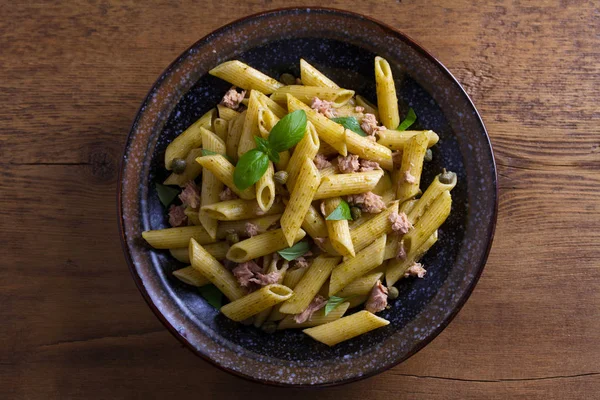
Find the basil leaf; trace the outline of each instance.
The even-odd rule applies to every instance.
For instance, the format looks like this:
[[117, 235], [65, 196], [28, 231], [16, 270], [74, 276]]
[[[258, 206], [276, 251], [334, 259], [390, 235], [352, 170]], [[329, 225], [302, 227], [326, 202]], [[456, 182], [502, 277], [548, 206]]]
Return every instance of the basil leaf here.
[[412, 125], [413, 125], [417, 118], [416, 114], [412, 108], [410, 108], [405, 119], [401, 122], [397, 129], [399, 131], [403, 131], [407, 129]]
[[291, 261], [305, 254], [310, 248], [309, 242], [302, 241], [297, 243], [293, 246], [276, 252], [283, 258], [288, 261]]
[[233, 161], [231, 157], [225, 154], [218, 153], [210, 150], [204, 149], [202, 149], [202, 156], [219, 155], [221, 155], [226, 158], [226, 159], [232, 163], [233, 163]]
[[266, 154], [272, 162], [277, 163], [280, 161], [280, 157], [278, 152], [272, 150], [270, 147], [268, 140], [265, 139], [261, 137], [255, 136], [254, 138], [257, 145], [258, 150], [259, 150]]
[[335, 296], [331, 296], [328, 300], [327, 304], [326, 304], [324, 313], [325, 315], [326, 316], [338, 306], [347, 300], [344, 298]]
[[361, 136], [368, 136], [361, 127], [356, 117], [352, 116], [347, 117], [342, 117], [332, 118], [331, 120], [335, 122], [356, 133]]
[[155, 187], [160, 201], [166, 208], [172, 203], [176, 196], [180, 193], [179, 189], [157, 183], [155, 183]]
[[234, 183], [238, 189], [243, 190], [247, 189], [259, 180], [267, 170], [269, 164], [269, 159], [267, 155], [259, 150], [255, 149], [252, 149], [241, 156], [235, 168], [233, 177]]
[[303, 137], [305, 133], [307, 122], [306, 112], [302, 110], [297, 110], [288, 114], [278, 121], [276, 125], [272, 129], [268, 138], [269, 146], [273, 151], [281, 152], [289, 149], [298, 143]]
[[342, 199], [340, 203], [326, 218], [326, 220], [352, 220], [352, 217], [351, 213], [350, 208], [347, 202], [343, 200]]
[[218, 309], [220, 309], [222, 305], [222, 293], [217, 287], [212, 284], [210, 284], [197, 288], [200, 294], [209, 304]]

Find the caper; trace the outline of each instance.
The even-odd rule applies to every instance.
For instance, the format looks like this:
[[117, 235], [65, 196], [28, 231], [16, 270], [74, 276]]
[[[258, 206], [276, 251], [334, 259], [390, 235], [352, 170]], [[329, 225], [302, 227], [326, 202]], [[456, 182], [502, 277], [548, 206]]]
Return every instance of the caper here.
[[444, 169], [442, 173], [439, 177], [439, 181], [444, 184], [451, 184], [456, 181], [456, 174], [450, 171], [446, 171], [446, 169]]
[[427, 162], [431, 162], [433, 158], [432, 150], [431, 149], [427, 149], [425, 154], [424, 157], [424, 161]]
[[226, 239], [229, 243], [234, 244], [239, 242], [240, 240], [238, 233], [234, 231], [233, 231], [226, 233]]
[[175, 174], [182, 174], [186, 168], [186, 160], [179, 158], [174, 158], [171, 164], [171, 168]]
[[291, 74], [287, 73], [283, 73], [280, 77], [280, 82], [286, 85], [295, 85], [296, 83], [296, 78]]
[[287, 171], [281, 170], [283, 171], [279, 171], [274, 174], [274, 179], [277, 183], [282, 185], [286, 183], [288, 179], [289, 175]]
[[358, 207], [354, 206], [350, 208], [351, 215], [353, 220], [355, 220], [359, 219], [362, 215], [362, 210]]
[[399, 292], [397, 288], [393, 286], [389, 288], [388, 289], [388, 298], [391, 299], [395, 299], [399, 296]]
[[271, 321], [268, 321], [264, 323], [261, 328], [264, 332], [270, 334], [274, 333], [277, 329], [277, 325], [275, 322]]

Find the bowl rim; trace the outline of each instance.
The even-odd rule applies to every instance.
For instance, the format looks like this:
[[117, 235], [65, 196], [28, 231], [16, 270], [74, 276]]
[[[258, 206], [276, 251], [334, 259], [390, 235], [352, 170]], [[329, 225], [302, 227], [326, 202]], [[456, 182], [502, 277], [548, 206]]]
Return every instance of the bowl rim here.
[[[205, 361], [221, 370], [251, 382], [277, 387], [300, 388], [322, 388], [338, 386], [366, 379], [386, 371], [402, 363], [417, 353], [436, 338], [454, 319], [470, 297], [482, 274], [488, 259], [491, 250], [497, 223], [499, 191], [499, 185], [495, 158], [489, 134], [479, 111], [464, 88], [455, 76], [449, 71], [447, 67], [414, 39], [388, 24], [369, 16], [351, 11], [336, 8], [315, 6], [299, 7], [292, 6], [271, 9], [247, 15], [232, 21], [210, 32], [196, 41], [187, 48], [165, 68], [154, 82], [138, 108], [127, 135], [119, 167], [117, 185], [117, 208], [119, 233], [121, 246], [131, 275], [141, 295], [154, 314], [173, 336], [177, 338], [186, 348]], [[308, 13], [312, 11], [318, 11], [364, 19], [376, 24], [395, 35], [432, 62], [438, 69], [455, 83], [461, 94], [472, 108], [484, 134], [491, 157], [495, 191], [492, 193], [493, 209], [489, 223], [490, 231], [486, 239], [487, 247], [477, 271], [466, 289], [450, 313], [425, 339], [421, 341], [402, 357], [390, 363], [363, 374], [340, 380], [315, 384], [302, 383], [298, 384], [268, 380], [247, 375], [219, 364], [211, 358], [199, 352], [166, 318], [153, 302], [144, 286], [143, 281], [136, 271], [127, 242], [123, 214], [122, 192], [123, 186], [123, 175], [127, 160], [127, 155], [132, 137], [141, 112], [153, 93], [156, 87], [176, 64], [190, 51], [212, 35], [234, 27], [247, 21], [274, 14], [294, 11]]]

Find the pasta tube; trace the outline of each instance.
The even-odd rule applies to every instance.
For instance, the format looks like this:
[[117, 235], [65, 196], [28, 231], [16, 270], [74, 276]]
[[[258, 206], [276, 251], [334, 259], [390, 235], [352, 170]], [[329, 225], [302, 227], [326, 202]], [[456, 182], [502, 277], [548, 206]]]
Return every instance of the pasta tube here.
[[404, 235], [404, 242], [406, 251], [409, 252], [420, 247], [445, 221], [449, 214], [451, 209], [451, 197], [450, 192], [444, 190], [431, 205], [426, 213], [418, 220], [414, 226], [414, 228]]
[[[290, 246], [286, 240], [282, 229], [278, 229], [269, 231], [239, 242], [231, 246], [227, 254], [227, 258], [232, 261], [239, 263], [247, 261], [281, 250]], [[306, 234], [301, 228], [297, 233], [292, 244], [302, 239]]]
[[350, 339], [370, 331], [389, 324], [390, 322], [365, 310], [352, 314], [332, 322], [303, 330], [303, 332], [310, 336], [314, 339], [329, 346], [333, 346], [339, 343]]
[[[198, 271], [191, 266], [183, 268], [173, 271], [173, 275], [181, 281], [189, 285], [199, 287], [209, 284], [211, 282], [206, 278], [205, 278], [203, 274]], [[188, 249], [185, 249], [187, 253]]]
[[165, 166], [168, 171], [172, 169], [171, 164], [174, 158], [185, 158], [191, 149], [200, 147], [202, 144], [200, 128], [212, 129], [212, 125], [213, 121], [216, 116], [216, 109], [213, 108], [206, 113], [182, 133], [175, 138], [167, 147], [165, 154]]
[[314, 200], [362, 193], [372, 191], [380, 179], [383, 175], [383, 170], [375, 170], [372, 171], [348, 174], [339, 174], [327, 176], [322, 179], [318, 189], [314, 196]]
[[283, 85], [276, 80], [238, 60], [232, 60], [220, 64], [216, 67], [209, 71], [209, 74], [215, 76], [243, 89], [250, 90], [257, 90], [266, 94], [270, 94], [271, 93]]
[[400, 122], [398, 107], [398, 101], [394, 81], [389, 63], [383, 57], [375, 57], [375, 75], [377, 98], [380, 119], [383, 125], [390, 129], [396, 129]]
[[304, 85], [311, 86], [326, 87], [336, 89], [340, 87], [304, 59], [300, 59], [300, 66], [301, 80]]
[[302, 323], [295, 322], [294, 315], [287, 315], [278, 325], [277, 330], [307, 328], [325, 324], [339, 319], [342, 317], [349, 307], [350, 303], [346, 302], [340, 304], [325, 316], [325, 308], [323, 308], [314, 313], [310, 319]]
[[289, 94], [306, 104], [310, 106], [314, 98], [318, 98], [322, 100], [326, 100], [332, 102], [334, 107], [337, 108], [346, 104], [354, 95], [354, 91], [345, 89], [298, 85], [289, 85], [277, 89], [271, 96], [272, 100], [280, 104], [286, 104], [287, 100], [287, 94]]
[[[348, 220], [325, 220], [330, 241], [335, 250], [340, 254], [347, 257], [355, 257], [355, 252], [350, 233], [348, 222]], [[339, 205], [342, 200], [338, 197], [327, 199], [324, 202], [324, 206], [326, 215], [330, 215]]]
[[204, 227], [200, 226], [187, 226], [183, 227], [178, 227], [146, 231], [142, 232], [142, 237], [153, 247], [157, 249], [161, 249], [180, 248], [188, 246], [190, 239], [193, 239], [202, 244], [214, 243], [216, 240], [209, 235]]
[[429, 148], [436, 144], [439, 140], [439, 136], [434, 132], [430, 130], [426, 131], [399, 131], [395, 130], [382, 130], [378, 132], [378, 138], [377, 143], [392, 150], [403, 150], [410, 139], [415, 136], [421, 133], [425, 133], [428, 139], [427, 146]]
[[197, 158], [196, 161], [206, 170], [211, 172], [223, 183], [227, 186], [237, 195], [242, 199], [252, 199], [256, 198], [256, 193], [254, 185], [242, 191], [243, 190], [238, 189], [233, 180], [233, 176], [235, 168], [224, 156], [218, 154], [216, 155], [210, 155]]
[[411, 138], [407, 143], [406, 147], [402, 154], [402, 162], [401, 167], [398, 173], [397, 182], [397, 199], [401, 202], [408, 200], [421, 193], [419, 186], [420, 182], [425, 152], [426, 152], [428, 139], [426, 134], [421, 133]]
[[293, 291], [287, 287], [279, 284], [271, 284], [230, 303], [221, 308], [221, 312], [230, 319], [238, 322], [249, 318], [277, 304], [286, 300], [292, 296]]

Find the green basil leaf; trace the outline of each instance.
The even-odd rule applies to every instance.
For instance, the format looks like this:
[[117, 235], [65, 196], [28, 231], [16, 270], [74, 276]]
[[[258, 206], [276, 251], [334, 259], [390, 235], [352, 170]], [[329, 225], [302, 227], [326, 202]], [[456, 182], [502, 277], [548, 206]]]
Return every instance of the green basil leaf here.
[[356, 117], [352, 116], [347, 117], [342, 117], [332, 118], [331, 120], [335, 122], [356, 133], [361, 136], [368, 136], [361, 127]]
[[241, 156], [234, 171], [234, 183], [238, 189], [243, 190], [247, 189], [259, 180], [265, 173], [268, 167], [269, 159], [267, 155], [259, 150], [255, 149], [252, 149]]
[[410, 108], [405, 119], [401, 122], [397, 129], [399, 131], [404, 131], [414, 124], [415, 120], [416, 121], [417, 117], [413, 109], [411, 108]]
[[221, 291], [217, 287], [212, 284], [210, 284], [197, 288], [200, 294], [209, 304], [218, 309], [220, 309], [222, 305], [222, 298], [223, 296]]
[[276, 252], [283, 258], [288, 261], [291, 261], [305, 254], [310, 248], [309, 242], [302, 241], [297, 243], [293, 246]]
[[278, 121], [276, 125], [272, 129], [268, 138], [269, 146], [273, 151], [281, 152], [289, 149], [298, 143], [303, 137], [305, 133], [307, 122], [306, 112], [302, 110], [297, 110], [288, 114]]
[[277, 163], [280, 161], [280, 156], [278, 152], [272, 150], [270, 147], [268, 140], [265, 139], [261, 137], [255, 136], [254, 138], [257, 145], [258, 150], [259, 150], [266, 154], [272, 162]]
[[326, 220], [352, 220], [352, 216], [351, 213], [350, 208], [347, 202], [343, 200], [341, 200], [340, 204], [327, 216]]
[[179, 188], [174, 188], [169, 186], [163, 185], [159, 183], [155, 183], [155, 187], [160, 201], [166, 208], [173, 202], [176, 197], [180, 192]]
[[328, 300], [327, 304], [326, 304], [324, 313], [325, 315], [326, 316], [338, 306], [347, 300], [346, 298], [339, 297], [335, 296], [331, 296]]
[[221, 155], [226, 158], [226, 159], [232, 163], [233, 163], [233, 161], [231, 157], [225, 154], [218, 153], [210, 150], [204, 149], [202, 149], [202, 156], [219, 155]]

